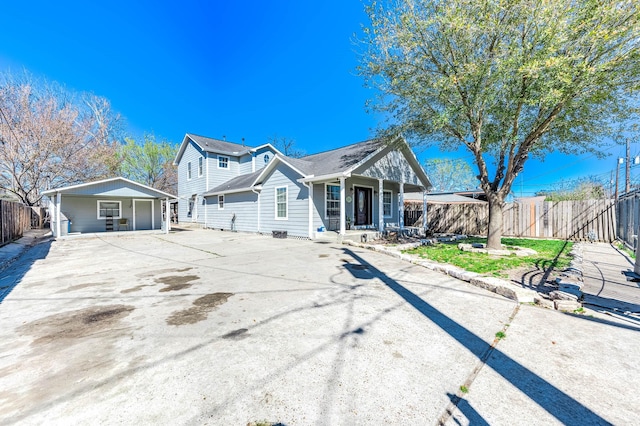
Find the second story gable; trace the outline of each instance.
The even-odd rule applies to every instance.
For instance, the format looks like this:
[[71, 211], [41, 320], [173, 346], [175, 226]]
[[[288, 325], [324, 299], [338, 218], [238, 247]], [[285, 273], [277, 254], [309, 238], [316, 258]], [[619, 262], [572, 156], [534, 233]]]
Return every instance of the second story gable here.
[[240, 175], [252, 173], [263, 168], [279, 152], [268, 143], [254, 148], [244, 145], [190, 134], [186, 134], [176, 156], [173, 165], [177, 165], [178, 179], [178, 194], [185, 196], [202, 193]]

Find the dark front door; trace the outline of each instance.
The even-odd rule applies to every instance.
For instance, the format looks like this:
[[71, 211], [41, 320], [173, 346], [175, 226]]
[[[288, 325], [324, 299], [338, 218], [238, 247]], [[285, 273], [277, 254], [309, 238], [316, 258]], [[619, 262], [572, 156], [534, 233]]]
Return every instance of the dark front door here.
[[371, 208], [372, 192], [371, 188], [355, 187], [355, 225], [371, 225]]

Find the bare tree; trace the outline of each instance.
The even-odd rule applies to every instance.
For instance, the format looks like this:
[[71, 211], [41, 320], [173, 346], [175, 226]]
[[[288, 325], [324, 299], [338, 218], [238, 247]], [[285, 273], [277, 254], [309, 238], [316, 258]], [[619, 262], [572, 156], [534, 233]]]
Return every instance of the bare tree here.
[[268, 142], [280, 151], [286, 156], [294, 158], [300, 158], [306, 155], [306, 154], [303, 150], [299, 150], [296, 146], [296, 142], [294, 139], [285, 137], [279, 137], [275, 135], [269, 138], [268, 137]]
[[108, 100], [92, 95], [81, 94], [74, 97], [53, 84], [37, 82], [27, 76], [16, 79], [9, 75], [5, 75], [0, 78], [0, 162], [0, 189], [28, 205], [40, 204], [43, 190], [69, 185], [113, 175], [117, 167], [116, 151], [120, 117], [112, 112]]

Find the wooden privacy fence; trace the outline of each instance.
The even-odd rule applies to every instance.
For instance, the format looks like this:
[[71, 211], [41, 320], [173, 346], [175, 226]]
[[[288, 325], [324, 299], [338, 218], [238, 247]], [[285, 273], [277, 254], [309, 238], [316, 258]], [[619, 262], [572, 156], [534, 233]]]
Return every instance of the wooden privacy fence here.
[[[601, 241], [612, 242], [616, 237], [616, 220], [615, 207], [612, 200], [586, 200], [582, 201], [572, 201], [525, 203], [507, 203], [503, 211], [503, 236], [566, 239], [574, 241]], [[451, 204], [436, 204], [428, 203], [428, 230], [435, 233], [452, 233], [472, 235], [487, 235], [489, 214], [488, 204], [473, 203]], [[421, 220], [417, 220], [416, 226], [421, 226]], [[408, 206], [407, 210], [417, 210]]]
[[32, 211], [31, 207], [22, 204], [4, 200], [0, 200], [0, 246], [8, 243], [23, 236], [23, 232], [31, 228], [31, 219]]
[[624, 195], [618, 200], [616, 207], [617, 215], [617, 236], [631, 248], [635, 248], [636, 242], [634, 236], [638, 235], [638, 231], [640, 224], [640, 192], [637, 190]]

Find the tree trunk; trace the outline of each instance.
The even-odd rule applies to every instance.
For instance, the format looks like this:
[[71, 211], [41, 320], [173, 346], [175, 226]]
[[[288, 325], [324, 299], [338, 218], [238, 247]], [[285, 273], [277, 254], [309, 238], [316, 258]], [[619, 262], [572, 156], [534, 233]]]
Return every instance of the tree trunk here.
[[488, 196], [489, 210], [489, 219], [487, 241], [487, 248], [497, 250], [502, 249], [501, 243], [501, 239], [503, 231], [503, 210], [505, 203], [503, 198], [498, 195], [494, 195], [492, 196]]

